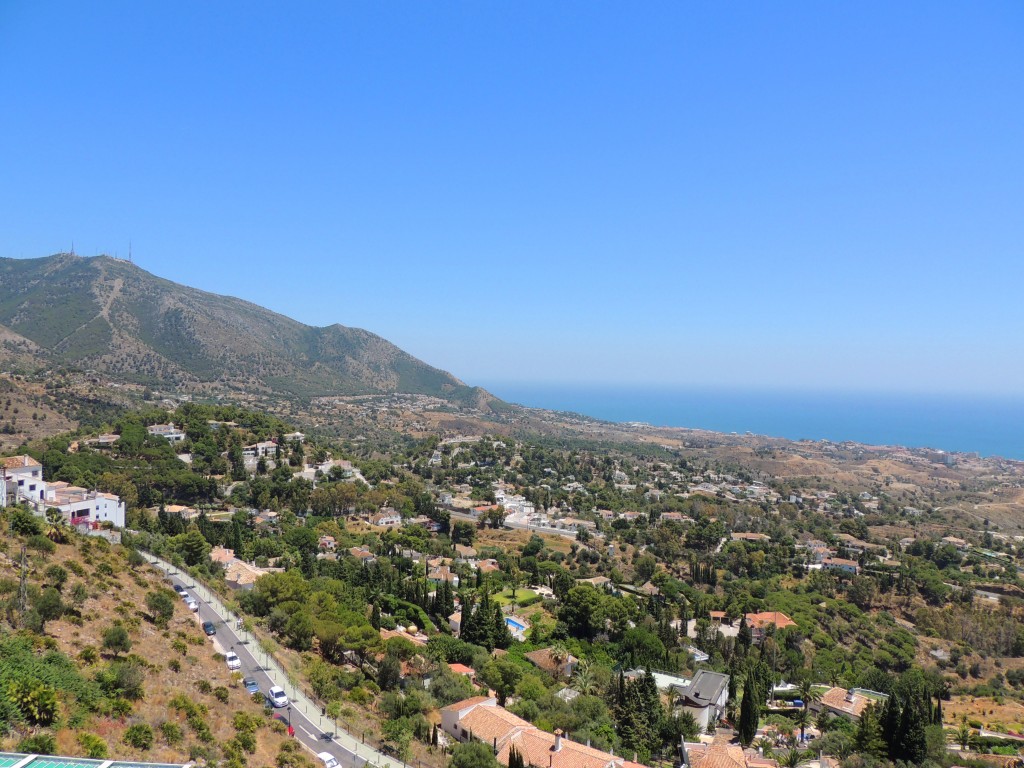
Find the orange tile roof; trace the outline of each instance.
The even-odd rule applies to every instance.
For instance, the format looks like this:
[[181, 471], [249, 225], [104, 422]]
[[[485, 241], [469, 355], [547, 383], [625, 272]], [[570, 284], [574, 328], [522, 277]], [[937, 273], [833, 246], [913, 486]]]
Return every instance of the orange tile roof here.
[[38, 467], [42, 465], [30, 456], [24, 455], [19, 456], [0, 458], [0, 462], [5, 469], [13, 469], [27, 467]]
[[822, 705], [855, 717], [859, 718], [863, 712], [871, 702], [867, 697], [857, 694], [852, 694], [852, 701], [847, 699], [848, 690], [840, 687], [834, 687], [822, 695], [820, 701]]
[[747, 623], [755, 627], [761, 627], [773, 624], [777, 629], [781, 629], [792, 626], [796, 626], [796, 623], [785, 614], [777, 611], [772, 612], [750, 613], [746, 615]]
[[445, 707], [440, 711], [444, 712], [457, 711], [489, 701], [491, 697], [483, 696], [477, 696], [459, 701]]
[[555, 735], [535, 728], [531, 727], [513, 735], [503, 746], [499, 746], [498, 759], [499, 763], [508, 765], [508, 756], [512, 746], [522, 755], [526, 764], [538, 768], [644, 768], [638, 764], [607, 752], [575, 742], [563, 737], [560, 742], [560, 748], [555, 752], [554, 747], [556, 739]]
[[697, 746], [687, 748], [692, 768], [747, 768], [747, 763], [742, 748], [736, 745], [729, 744], [713, 743], [714, 744], [703, 745], [703, 749]]
[[466, 715], [459, 720], [459, 727], [468, 731], [474, 738], [492, 745], [496, 740], [499, 746], [504, 743], [516, 733], [525, 729], [535, 729], [534, 725], [499, 706], [476, 706]]

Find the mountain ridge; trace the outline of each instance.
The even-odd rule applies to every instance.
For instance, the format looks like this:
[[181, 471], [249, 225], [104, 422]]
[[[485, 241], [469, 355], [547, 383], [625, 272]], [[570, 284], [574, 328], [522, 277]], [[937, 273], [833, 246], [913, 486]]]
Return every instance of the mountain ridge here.
[[418, 359], [370, 331], [341, 325], [311, 326], [242, 299], [185, 286], [150, 273], [135, 264], [104, 255], [92, 257], [58, 254], [34, 259], [0, 259], [0, 360], [8, 364], [67, 365], [90, 368], [132, 383], [209, 390], [233, 390], [307, 398], [316, 396], [401, 393], [430, 395], [462, 403], [485, 405], [496, 400], [488, 393]]

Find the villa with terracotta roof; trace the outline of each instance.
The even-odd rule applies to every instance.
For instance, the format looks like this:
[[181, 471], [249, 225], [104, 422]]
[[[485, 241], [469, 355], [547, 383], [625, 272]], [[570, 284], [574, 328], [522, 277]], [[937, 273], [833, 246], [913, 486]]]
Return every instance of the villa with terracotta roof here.
[[498, 762], [507, 766], [510, 752], [513, 746], [523, 758], [526, 765], [535, 768], [644, 768], [640, 765], [623, 758], [573, 741], [563, 736], [562, 732], [548, 733], [499, 706], [494, 697], [477, 696], [451, 705], [441, 710], [443, 730], [457, 740], [463, 742], [475, 739], [487, 744], [495, 750]]
[[746, 614], [746, 621], [752, 632], [752, 639], [754, 643], [760, 643], [768, 631], [768, 627], [774, 627], [775, 632], [791, 626], [796, 626], [796, 623], [785, 614], [777, 611], [753, 613]]
[[570, 654], [566, 654], [566, 658], [562, 660], [557, 659], [550, 648], [536, 650], [523, 654], [525, 658], [540, 669], [556, 677], [562, 676], [571, 677], [579, 660]]
[[778, 768], [778, 763], [774, 760], [762, 756], [750, 750], [743, 750], [740, 746], [730, 743], [715, 741], [711, 743], [684, 743], [685, 764], [691, 768]]
[[[819, 700], [810, 702], [809, 708], [818, 712], [826, 710], [835, 715], [844, 717], [853, 720], [859, 720], [865, 709], [879, 700], [868, 696], [856, 689], [849, 690], [839, 687], [833, 687], [821, 696]], [[884, 695], [876, 694], [883, 701]]]

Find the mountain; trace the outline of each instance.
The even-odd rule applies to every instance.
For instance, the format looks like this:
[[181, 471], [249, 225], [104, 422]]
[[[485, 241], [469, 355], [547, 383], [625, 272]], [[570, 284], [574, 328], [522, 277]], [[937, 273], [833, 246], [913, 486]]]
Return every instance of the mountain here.
[[379, 336], [361, 329], [342, 326], [312, 327], [243, 300], [209, 293], [159, 278], [129, 262], [105, 256], [89, 258], [61, 254], [39, 259], [0, 259], [0, 364], [23, 366], [67, 365], [104, 372], [114, 378], [146, 385], [190, 387], [200, 390], [229, 390], [306, 397], [337, 395], [404, 393], [431, 395], [463, 403], [484, 403], [494, 399], [483, 390], [466, 386], [452, 375], [420, 361]]

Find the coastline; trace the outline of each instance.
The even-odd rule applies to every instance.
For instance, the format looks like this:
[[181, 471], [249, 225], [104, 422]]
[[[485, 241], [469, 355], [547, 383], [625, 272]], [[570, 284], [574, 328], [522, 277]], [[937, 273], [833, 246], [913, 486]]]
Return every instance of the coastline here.
[[700, 430], [728, 435], [774, 437], [795, 441], [806, 440], [926, 449], [1024, 461], [1024, 398], [872, 393], [825, 393], [682, 388], [673, 389], [497, 383], [483, 385], [500, 398], [528, 407], [575, 413], [619, 424], [642, 423], [655, 427]]

